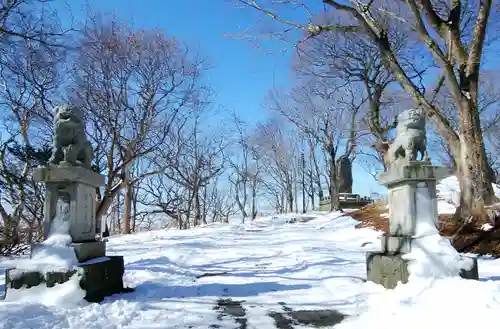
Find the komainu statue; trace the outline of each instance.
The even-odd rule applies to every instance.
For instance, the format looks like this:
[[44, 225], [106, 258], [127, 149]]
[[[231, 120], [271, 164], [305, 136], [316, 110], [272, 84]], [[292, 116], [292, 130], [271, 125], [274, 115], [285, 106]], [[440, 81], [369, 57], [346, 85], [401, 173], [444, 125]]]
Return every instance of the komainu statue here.
[[385, 161], [388, 168], [392, 165], [398, 163], [402, 164], [417, 160], [418, 153], [421, 153], [421, 160], [428, 162], [429, 160], [427, 149], [426, 129], [425, 128], [426, 123], [423, 111], [419, 109], [409, 109], [397, 115], [396, 137], [390, 145], [385, 156]]
[[91, 144], [88, 140], [85, 133], [85, 125], [83, 115], [80, 109], [71, 105], [66, 104], [55, 107], [54, 111], [54, 123], [53, 144], [52, 155], [48, 162], [53, 165], [80, 166], [90, 168], [92, 159], [93, 152]]

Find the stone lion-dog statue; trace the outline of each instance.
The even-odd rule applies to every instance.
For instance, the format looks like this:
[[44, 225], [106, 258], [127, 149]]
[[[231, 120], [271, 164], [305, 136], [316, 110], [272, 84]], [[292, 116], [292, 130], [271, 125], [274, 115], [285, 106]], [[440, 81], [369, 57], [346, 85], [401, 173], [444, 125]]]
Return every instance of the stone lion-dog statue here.
[[388, 168], [395, 163], [407, 163], [410, 161], [416, 161], [419, 152], [421, 155], [421, 161], [430, 162], [427, 151], [426, 124], [425, 115], [421, 109], [409, 109], [397, 115], [396, 135], [394, 140], [390, 145], [384, 158], [385, 161]]
[[64, 104], [56, 107], [54, 110], [54, 127], [52, 153], [49, 163], [53, 165], [74, 166], [80, 166], [90, 168], [92, 159], [93, 152], [91, 144], [88, 140], [85, 133], [85, 124], [83, 114], [79, 108], [68, 104]]

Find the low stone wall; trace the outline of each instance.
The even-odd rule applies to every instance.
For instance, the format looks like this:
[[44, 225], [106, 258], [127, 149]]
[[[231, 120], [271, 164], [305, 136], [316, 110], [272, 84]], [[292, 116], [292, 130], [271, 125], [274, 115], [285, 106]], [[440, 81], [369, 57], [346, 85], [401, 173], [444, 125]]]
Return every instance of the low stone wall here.
[[[371, 199], [366, 197], [362, 197], [357, 194], [339, 194], [339, 201], [341, 208], [346, 209], [359, 209], [374, 202]], [[329, 196], [327, 196], [320, 200], [319, 205], [320, 211], [329, 211], [330, 209], [331, 200]]]

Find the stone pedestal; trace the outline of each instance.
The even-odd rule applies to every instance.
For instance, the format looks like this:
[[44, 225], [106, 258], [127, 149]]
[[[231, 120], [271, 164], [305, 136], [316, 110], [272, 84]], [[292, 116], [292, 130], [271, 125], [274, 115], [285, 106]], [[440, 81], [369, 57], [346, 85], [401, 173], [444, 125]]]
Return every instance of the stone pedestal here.
[[[381, 252], [367, 254], [367, 280], [378, 283], [389, 289], [394, 288], [399, 281], [407, 283], [409, 274], [407, 268], [408, 262], [401, 257], [405, 254], [411, 252], [413, 237], [429, 234], [436, 234], [436, 228], [428, 226], [429, 221], [436, 223], [438, 218], [436, 188], [437, 180], [448, 176], [447, 168], [432, 165], [427, 161], [413, 161], [403, 165], [394, 165], [386, 172], [380, 175], [379, 182], [387, 186], [388, 190], [388, 202], [389, 208], [388, 231], [382, 238]], [[476, 259], [471, 271], [462, 271], [462, 277], [478, 280]], [[429, 232], [422, 231], [424, 227], [429, 227]]]
[[70, 205], [70, 232], [73, 242], [78, 242], [95, 241], [97, 223], [95, 218], [96, 208], [96, 189], [104, 184], [104, 178], [103, 176], [88, 169], [80, 167], [52, 167], [35, 168], [33, 176], [35, 181], [46, 183], [46, 195], [44, 211], [44, 237], [48, 236], [50, 225], [56, 214], [57, 200], [63, 197]]
[[437, 206], [436, 185], [437, 180], [444, 178], [449, 175], [446, 168], [437, 166], [433, 166], [428, 162], [418, 161], [414, 161], [404, 166], [394, 166], [387, 172], [380, 175], [379, 182], [388, 187], [389, 223], [388, 236], [414, 236], [416, 226], [419, 221], [426, 221], [430, 218], [434, 219], [438, 218]]
[[[43, 274], [36, 271], [21, 273], [11, 271], [15, 269], [8, 270], [6, 274], [5, 295], [9, 289], [17, 289], [45, 284], [49, 288], [67, 281], [74, 275], [82, 275], [79, 286], [86, 291], [85, 300], [92, 302], [100, 302], [107, 296], [117, 293], [132, 291], [132, 289], [123, 287], [124, 262], [122, 256], [105, 256], [105, 241], [96, 241], [96, 189], [104, 184], [104, 177], [88, 169], [81, 167], [53, 166], [54, 167], [36, 168], [34, 172], [34, 180], [46, 183], [46, 192], [44, 222], [44, 229], [45, 237], [49, 236], [51, 225], [56, 215], [58, 200], [62, 200], [69, 205], [69, 216], [63, 220], [69, 221], [69, 232], [72, 242], [67, 246], [73, 249], [79, 264], [74, 268], [65, 272], [51, 272]], [[43, 243], [36, 243], [31, 246], [31, 257], [40, 249], [48, 246]]]

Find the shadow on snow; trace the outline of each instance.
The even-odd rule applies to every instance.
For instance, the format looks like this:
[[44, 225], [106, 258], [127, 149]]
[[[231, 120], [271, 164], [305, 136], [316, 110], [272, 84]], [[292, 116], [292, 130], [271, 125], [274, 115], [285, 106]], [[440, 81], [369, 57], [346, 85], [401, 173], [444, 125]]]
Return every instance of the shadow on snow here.
[[259, 282], [244, 284], [227, 284], [215, 283], [195, 285], [179, 286], [170, 286], [152, 282], [144, 282], [136, 287], [136, 291], [128, 295], [126, 299], [139, 301], [158, 300], [173, 298], [212, 297], [244, 297], [255, 296], [266, 293], [272, 292], [298, 290], [311, 288], [311, 286], [306, 284], [294, 284], [290, 285], [280, 284], [276, 282]]

